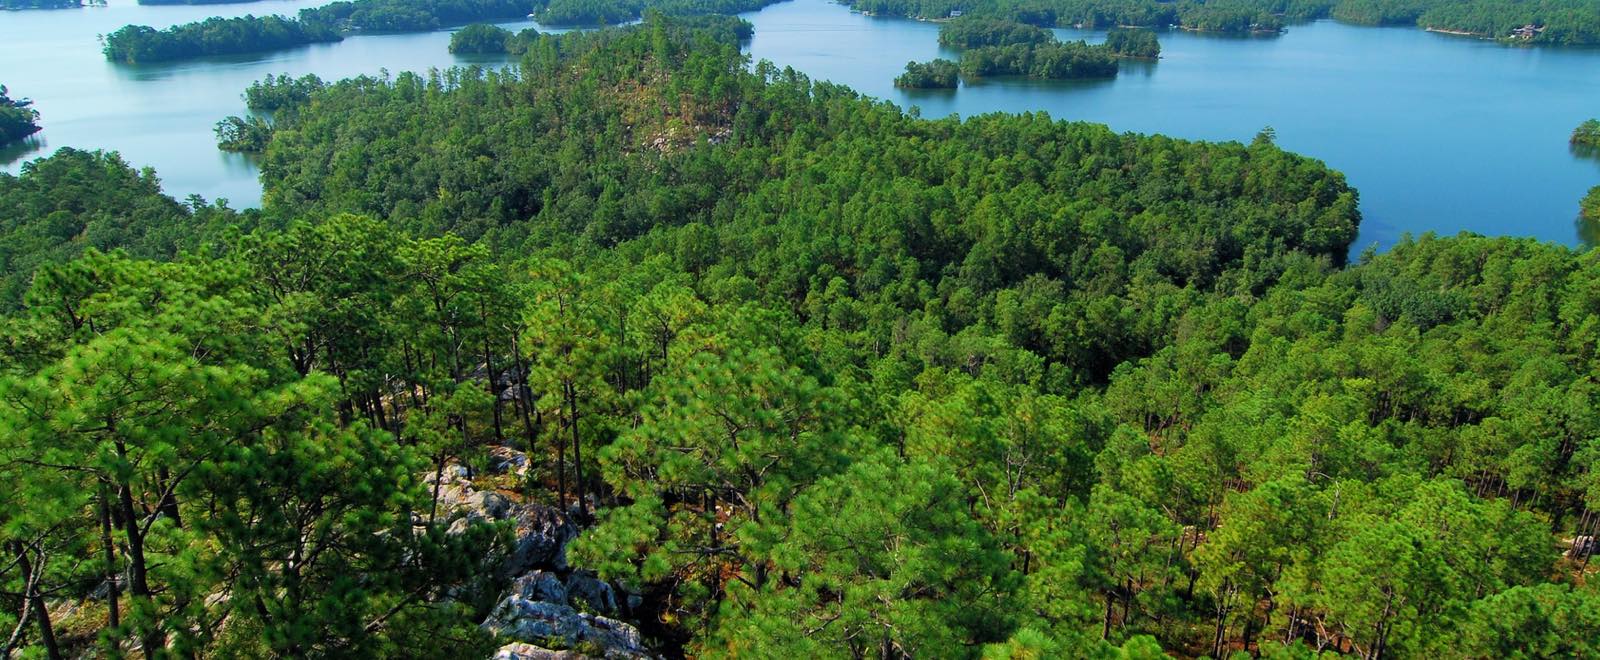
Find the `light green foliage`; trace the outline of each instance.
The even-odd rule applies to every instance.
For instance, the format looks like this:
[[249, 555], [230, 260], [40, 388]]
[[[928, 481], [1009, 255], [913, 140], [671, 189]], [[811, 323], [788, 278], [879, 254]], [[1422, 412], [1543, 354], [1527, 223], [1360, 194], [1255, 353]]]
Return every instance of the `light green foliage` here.
[[[496, 642], [476, 628], [500, 593], [505, 529], [452, 523], [427, 477], [487, 462], [488, 444], [527, 450], [528, 475], [480, 477], [504, 495], [559, 506], [582, 531], [568, 557], [623, 589], [624, 612], [664, 655], [763, 657], [1319, 657], [1585, 656], [1597, 630], [1591, 571], [1578, 547], [1600, 527], [1600, 385], [1600, 257], [1524, 240], [1422, 236], [1345, 263], [1358, 221], [1355, 193], [1335, 171], [1276, 148], [1269, 129], [1249, 145], [1183, 142], [1024, 115], [931, 121], [739, 55], [730, 21], [649, 17], [641, 27], [531, 39], [521, 69], [332, 82], [275, 78], [255, 91], [276, 125], [264, 154], [265, 208], [234, 233], [210, 229], [239, 216], [195, 202], [184, 208], [113, 158], [69, 151], [0, 180], [7, 281], [24, 305], [0, 319], [0, 477], [15, 496], [0, 511], [0, 622], [28, 657], [161, 648], [198, 657], [485, 657]], [[1217, 17], [1252, 21], [1259, 5], [1206, 3]], [[45, 599], [80, 603], [67, 623]]]

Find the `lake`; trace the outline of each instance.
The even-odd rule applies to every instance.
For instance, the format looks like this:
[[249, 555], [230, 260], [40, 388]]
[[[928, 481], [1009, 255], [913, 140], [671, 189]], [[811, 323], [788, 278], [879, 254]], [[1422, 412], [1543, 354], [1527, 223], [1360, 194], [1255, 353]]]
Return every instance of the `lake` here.
[[[937, 46], [937, 24], [865, 16], [824, 0], [793, 0], [744, 15], [756, 26], [748, 53], [919, 111], [925, 117], [1043, 110], [1055, 118], [1101, 122], [1119, 131], [1158, 132], [1188, 139], [1249, 141], [1264, 126], [1274, 127], [1281, 147], [1320, 159], [1345, 173], [1361, 193], [1364, 221], [1356, 249], [1390, 243], [1403, 233], [1472, 231], [1578, 243], [1577, 201], [1600, 180], [1600, 161], [1570, 153], [1566, 139], [1578, 122], [1600, 114], [1600, 50], [1517, 48], [1407, 28], [1354, 27], [1327, 21], [1292, 26], [1278, 37], [1237, 38], [1179, 32], [1162, 32], [1163, 59], [1154, 63], [1127, 63], [1116, 80], [1088, 82], [989, 81], [952, 91], [908, 92], [891, 86], [907, 61], [957, 56]], [[132, 67], [104, 62], [96, 37], [131, 22], [161, 27], [211, 16], [294, 12], [327, 0], [270, 0], [253, 4], [192, 7], [142, 7], [125, 0], [103, 8], [0, 13], [0, 83], [37, 102], [45, 128], [37, 145], [0, 153], [0, 164], [14, 172], [22, 160], [61, 146], [118, 149], [132, 164], [155, 166], [170, 194], [228, 198], [236, 207], [259, 204], [260, 191], [249, 159], [216, 151], [211, 126], [226, 115], [243, 113], [242, 89], [266, 75], [315, 73], [325, 78], [498, 61], [449, 55], [447, 33], [355, 36], [344, 41], [258, 56]], [[1061, 39], [1103, 40], [1103, 31], [1057, 30]], [[521, 22], [504, 24], [512, 30], [537, 25]]]

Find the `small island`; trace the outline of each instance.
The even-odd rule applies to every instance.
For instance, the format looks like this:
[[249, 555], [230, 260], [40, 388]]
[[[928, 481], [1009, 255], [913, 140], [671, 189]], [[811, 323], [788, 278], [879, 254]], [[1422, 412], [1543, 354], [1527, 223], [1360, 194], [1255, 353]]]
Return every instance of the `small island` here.
[[1570, 144], [1577, 147], [1600, 149], [1600, 120], [1594, 119], [1589, 119], [1578, 126], [1571, 135]]
[[728, 16], [760, 9], [779, 0], [548, 0], [533, 16], [544, 26], [584, 26], [593, 27], [622, 24], [643, 19], [645, 12], [657, 12], [663, 15], [680, 17], [722, 15]]
[[538, 39], [539, 33], [531, 28], [515, 33], [500, 27], [488, 24], [471, 24], [453, 33], [448, 48], [451, 54], [521, 54], [526, 51], [529, 45]]
[[247, 15], [235, 18], [210, 18], [203, 21], [174, 26], [161, 31], [141, 24], [126, 26], [106, 36], [103, 51], [108, 60], [130, 64], [161, 62], [208, 56], [237, 54], [272, 50], [314, 43], [341, 41], [340, 32], [325, 24], [304, 22], [275, 15], [258, 17]]
[[41, 130], [37, 122], [39, 113], [31, 107], [32, 101], [25, 99], [10, 99], [7, 87], [0, 85], [0, 146], [20, 140]]
[[1119, 70], [1119, 60], [1126, 58], [1152, 59], [1159, 58], [1160, 46], [1153, 31], [1137, 29], [1112, 29], [1105, 43], [1092, 45], [1082, 41], [1060, 42], [1050, 30], [1020, 21], [982, 16], [952, 18], [940, 26], [939, 45], [961, 51], [960, 61], [938, 60], [925, 63], [908, 62], [905, 72], [894, 81], [900, 88], [956, 88], [957, 80], [1004, 76], [1015, 76], [1046, 80], [1114, 78]]
[[146, 26], [128, 25], [106, 36], [103, 50], [108, 60], [130, 64], [170, 61], [209, 56], [262, 52], [317, 43], [341, 41], [345, 34], [360, 32], [403, 32], [428, 31], [480, 21], [522, 18], [537, 8], [534, 0], [342, 0], [323, 6], [301, 10], [297, 19], [278, 16], [246, 16], [234, 18], [213, 18], [159, 30]]
[[1161, 51], [1161, 47], [1154, 31], [1143, 29], [1117, 28], [1109, 31], [1104, 45], [1119, 57], [1141, 59], [1159, 59]]
[[0, 0], [0, 10], [54, 9], [66, 9], [79, 8], [87, 4], [104, 4], [104, 0], [92, 0], [88, 3], [77, 0]]
[[926, 63], [908, 62], [904, 73], [893, 81], [896, 87], [910, 89], [953, 89], [957, 87], [959, 68], [955, 62], [940, 58]]
[[1587, 194], [1580, 202], [1580, 215], [1584, 220], [1592, 222], [1600, 222], [1600, 186], [1596, 186], [1590, 190]]

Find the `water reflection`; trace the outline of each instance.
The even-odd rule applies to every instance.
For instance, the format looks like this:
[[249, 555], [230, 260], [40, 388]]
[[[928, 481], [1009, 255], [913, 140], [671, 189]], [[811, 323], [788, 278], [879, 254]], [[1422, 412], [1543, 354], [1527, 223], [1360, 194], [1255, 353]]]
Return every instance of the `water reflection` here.
[[10, 165], [42, 151], [49, 145], [41, 132], [0, 147], [0, 165]]

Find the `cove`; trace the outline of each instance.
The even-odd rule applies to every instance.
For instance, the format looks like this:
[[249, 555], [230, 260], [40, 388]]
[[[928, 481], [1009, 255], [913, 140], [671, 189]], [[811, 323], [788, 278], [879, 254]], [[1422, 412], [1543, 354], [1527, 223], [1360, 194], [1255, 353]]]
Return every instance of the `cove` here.
[[[793, 0], [743, 15], [756, 26], [747, 52], [757, 61], [765, 59], [935, 117], [1043, 110], [1055, 118], [1105, 123], [1115, 130], [1165, 134], [1184, 139], [1249, 141], [1265, 125], [1275, 128], [1280, 146], [1324, 161], [1345, 173], [1362, 194], [1363, 227], [1353, 251], [1390, 244], [1404, 233], [1467, 231], [1578, 243], [1577, 202], [1590, 187], [1600, 183], [1600, 161], [1570, 153], [1566, 136], [1581, 120], [1600, 115], [1600, 50], [1516, 48], [1407, 28], [1353, 27], [1330, 21], [1292, 25], [1281, 37], [1245, 38], [1164, 31], [1162, 61], [1125, 63], [1116, 80], [1086, 82], [986, 81], [953, 91], [909, 92], [891, 86], [907, 61], [958, 56], [937, 46], [937, 24], [865, 16], [825, 0]], [[449, 31], [415, 34], [358, 35], [341, 42], [242, 57], [134, 66], [105, 62], [96, 36], [133, 22], [160, 28], [213, 16], [295, 12], [327, 0], [271, 0], [237, 5], [141, 6], [130, 0], [112, 0], [108, 7], [0, 13], [0, 82], [37, 103], [45, 130], [32, 141], [0, 151], [0, 167], [15, 172], [23, 162], [62, 147], [118, 150], [132, 165], [156, 167], [169, 194], [225, 198], [235, 207], [260, 204], [257, 170], [248, 158], [217, 151], [211, 128], [222, 117], [246, 112], [240, 94], [251, 82], [272, 74], [316, 74], [327, 79], [475, 63], [498, 67], [506, 59], [449, 55]], [[1061, 39], [1101, 40], [1103, 31], [1057, 30]], [[550, 31], [528, 21], [501, 25]]]
[[[509, 63], [507, 57], [455, 56], [447, 52], [451, 30], [424, 33], [352, 35], [340, 42], [251, 55], [210, 58], [169, 63], [133, 65], [106, 62], [98, 37], [130, 23], [162, 28], [216, 16], [295, 14], [302, 8], [325, 5], [331, 0], [268, 0], [252, 3], [202, 6], [140, 6], [132, 0], [109, 0], [108, 6], [77, 9], [0, 12], [0, 79], [15, 95], [34, 99], [44, 130], [29, 141], [0, 150], [0, 166], [14, 174], [23, 162], [64, 148], [117, 150], [134, 168], [155, 167], [166, 192], [180, 199], [194, 193], [209, 199], [227, 199], [235, 208], [258, 206], [262, 200], [257, 168], [247, 156], [218, 151], [212, 127], [223, 117], [247, 113], [241, 94], [251, 83], [269, 75], [313, 73], [327, 79], [475, 64], [499, 66]], [[530, 26], [543, 32], [563, 32], [528, 21], [499, 23], [513, 32]]]
[[[1280, 147], [1322, 160], [1344, 173], [1361, 194], [1362, 230], [1352, 251], [1390, 244], [1403, 234], [1472, 232], [1578, 243], [1578, 200], [1600, 181], [1600, 160], [1575, 155], [1568, 148], [1569, 132], [1586, 118], [1600, 116], [1600, 50], [1514, 47], [1409, 28], [1357, 27], [1328, 20], [1294, 25], [1277, 37], [1233, 37], [1177, 31], [1161, 32], [1162, 59], [1155, 63], [1126, 62], [1116, 80], [1057, 82], [993, 80], [955, 90], [898, 90], [891, 83], [908, 61], [960, 56], [937, 45], [938, 24], [866, 16], [825, 0], [792, 0], [745, 16], [756, 26], [749, 54], [920, 111], [924, 117], [1045, 110], [1052, 118], [1103, 123], [1118, 131], [1165, 134], [1183, 139], [1249, 141], [1262, 127], [1273, 126]], [[1059, 39], [1103, 41], [1104, 31], [1056, 30]]]

